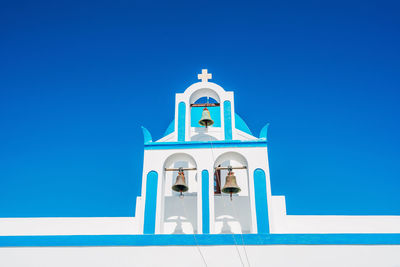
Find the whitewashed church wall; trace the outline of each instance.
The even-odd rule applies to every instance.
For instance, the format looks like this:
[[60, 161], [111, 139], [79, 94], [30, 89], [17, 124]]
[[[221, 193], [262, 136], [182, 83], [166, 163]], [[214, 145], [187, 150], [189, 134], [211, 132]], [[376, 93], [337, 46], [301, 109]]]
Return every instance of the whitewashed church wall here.
[[144, 214], [144, 205], [143, 198], [144, 197], [140, 196], [136, 198], [136, 203], [135, 216], [136, 226], [138, 233], [143, 233], [143, 217], [140, 215]]
[[173, 142], [177, 141], [176, 133], [175, 131], [170, 134], [167, 134], [169, 135], [163, 137], [156, 141], [157, 142]]
[[257, 140], [259, 139], [251, 135], [237, 129], [233, 129], [235, 133], [236, 139], [234, 140]]
[[169, 196], [165, 197], [164, 213], [163, 222], [161, 226], [161, 234], [190, 234], [197, 233], [198, 218], [197, 213], [197, 196], [191, 195], [186, 195], [183, 200], [176, 196]]
[[269, 210], [270, 234], [271, 233], [283, 233], [287, 230], [285, 217], [286, 215], [286, 207], [285, 196], [272, 196], [271, 199], [271, 204]]
[[210, 127], [206, 128], [202, 127], [190, 127], [190, 141], [206, 141], [206, 142], [219, 140], [223, 140], [224, 138], [224, 133], [222, 132], [225, 130], [221, 127]]
[[[191, 137], [190, 141], [209, 141], [224, 140], [224, 129], [221, 127], [215, 128], [217, 127], [211, 127], [207, 128], [201, 127], [191, 127]], [[235, 140], [239, 140], [243, 141], [250, 140], [257, 140], [257, 138], [251, 135], [239, 130], [234, 128], [233, 131], [236, 138]], [[173, 142], [177, 140], [176, 133], [174, 130], [174, 132], [157, 140], [156, 142]]]
[[129, 234], [139, 234], [137, 223], [134, 217], [87, 217], [83, 218], [0, 218], [0, 236], [35, 235], [106, 235]]
[[255, 233], [255, 231], [252, 231], [251, 216], [250, 201], [248, 196], [243, 197], [239, 196], [234, 199], [234, 201], [230, 201], [229, 196], [220, 195], [215, 197], [215, 229], [213, 233], [218, 234], [229, 234], [236, 233], [234, 234], [249, 233]]
[[[96, 218], [0, 218], [0, 236], [48, 235], [103, 235], [126, 234], [141, 234], [143, 229], [139, 229], [136, 219], [133, 217], [100, 217]], [[273, 215], [270, 214], [270, 229], [271, 233], [279, 234], [292, 233], [400, 233], [400, 219], [396, 216], [325, 216]], [[241, 233], [241, 227], [234, 222], [230, 222], [229, 217], [227, 222], [231, 228], [227, 232]], [[192, 233], [194, 222], [187, 223], [183, 220], [183, 233]], [[223, 233], [223, 224], [218, 218], [212, 232], [215, 233]], [[174, 224], [166, 224], [165, 233], [172, 233], [175, 231]], [[235, 205], [241, 205], [240, 199]], [[249, 214], [241, 214], [238, 216], [246, 216]], [[243, 232], [247, 232], [247, 225]], [[228, 212], [235, 213], [227, 208]], [[225, 205], [222, 203], [217, 203], [217, 205]], [[229, 206], [229, 202], [224, 203]], [[179, 228], [175, 230], [178, 232]]]
[[275, 229], [274, 233], [400, 233], [400, 216], [334, 216], [328, 215], [322, 216], [304, 215], [306, 216], [294, 215], [287, 215], [281, 218], [284, 220], [280, 226], [279, 223]]
[[400, 216], [353, 216], [331, 215], [286, 215], [286, 205], [284, 196], [272, 196], [271, 210], [269, 210], [270, 216], [270, 232], [273, 233], [350, 233], [400, 233]]
[[[254, 189], [253, 174], [255, 169], [259, 168], [263, 169], [266, 175], [267, 189], [267, 197], [269, 202], [271, 197], [268, 164], [266, 147], [255, 147], [251, 148], [247, 147], [245, 148], [225, 148], [203, 149], [191, 149], [185, 150], [181, 149], [157, 150], [145, 150], [145, 154], [143, 174], [142, 191], [143, 203], [145, 203], [145, 197], [146, 179], [147, 173], [153, 170], [157, 172], [159, 176], [158, 185], [158, 190], [156, 220], [156, 233], [161, 233], [163, 215], [165, 212], [163, 206], [163, 200], [160, 194], [163, 190], [164, 183], [162, 179], [164, 171], [164, 163], [170, 156], [175, 154], [190, 153], [190, 155], [194, 160], [197, 167], [197, 174], [198, 184], [201, 184], [201, 171], [205, 169], [209, 171], [210, 181], [209, 191], [210, 201], [210, 215], [211, 219], [210, 230], [213, 234], [214, 226], [214, 209], [213, 174], [214, 172], [213, 167], [218, 157], [225, 153], [231, 152], [240, 153], [249, 162], [248, 167], [249, 181], [248, 188], [252, 190]], [[256, 230], [257, 228], [256, 223], [254, 194], [250, 194], [252, 225], [252, 229]], [[199, 202], [198, 205], [198, 218], [202, 218], [201, 213], [201, 207]], [[197, 186], [198, 196], [201, 196], [201, 186]], [[142, 214], [136, 216], [143, 218], [143, 211]], [[225, 182], [225, 176], [221, 179]], [[202, 224], [199, 222], [199, 229]]]
[[24, 248], [0, 248], [0, 266], [15, 267], [59, 267], [82, 266], [111, 267], [109, 266], [126, 267], [139, 266], [143, 267], [152, 266], [196, 267], [205, 266], [204, 262], [209, 266], [226, 266], [237, 267], [242, 266], [263, 267], [267, 266], [282, 267], [302, 266], [307, 267], [336, 267], [340, 266], [363, 267], [395, 267], [400, 266], [400, 245], [382, 245], [378, 246], [370, 245], [323, 245], [279, 245], [249, 246], [243, 247], [240, 243], [236, 246], [203, 246], [199, 247], [191, 246], [139, 247], [46, 247]]

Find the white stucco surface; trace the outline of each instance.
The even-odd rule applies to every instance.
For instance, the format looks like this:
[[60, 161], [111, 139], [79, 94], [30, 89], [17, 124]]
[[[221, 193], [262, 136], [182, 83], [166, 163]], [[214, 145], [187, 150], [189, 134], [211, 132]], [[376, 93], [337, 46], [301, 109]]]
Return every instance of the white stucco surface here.
[[203, 261], [199, 250], [201, 251], [207, 266], [224, 266], [237, 267], [241, 266], [264, 267], [269, 266], [278, 267], [282, 266], [327, 267], [349, 266], [354, 267], [400, 267], [400, 246], [303, 246], [298, 245], [262, 246], [248, 246], [244, 247], [239, 244], [236, 246], [218, 246], [194, 247], [183, 246], [155, 247], [47, 247], [25, 248], [0, 248], [0, 266], [15, 267], [69, 267], [74, 266], [78, 267], [85, 266], [107, 267], [114, 266], [124, 267], [141, 266], [155, 266], [194, 267], [206, 266]]
[[138, 234], [136, 221], [134, 217], [91, 217], [89, 218], [0, 218], [0, 236], [32, 235], [103, 235], [126, 234]]

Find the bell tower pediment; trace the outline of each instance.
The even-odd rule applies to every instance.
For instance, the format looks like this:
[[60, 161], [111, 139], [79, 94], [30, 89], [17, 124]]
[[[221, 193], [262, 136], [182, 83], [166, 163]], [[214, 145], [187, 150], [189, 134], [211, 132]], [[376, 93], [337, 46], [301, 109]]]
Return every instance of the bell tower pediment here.
[[213, 77], [206, 69], [203, 69], [201, 74], [197, 75], [201, 81], [193, 84], [186, 89], [183, 93], [176, 94], [175, 101], [175, 116], [173, 121], [168, 128], [164, 137], [155, 142], [188, 142], [192, 141], [199, 142], [242, 140], [258, 140], [252, 134], [244, 121], [235, 112], [234, 93], [230, 91], [226, 91], [220, 86], [214, 83], [207, 81]]
[[[224, 90], [221, 86], [208, 81], [213, 77], [206, 69], [198, 77], [201, 81], [191, 85], [182, 93], [175, 94], [175, 117], [168, 129], [167, 135], [153, 143], [150, 133], [144, 129], [145, 142], [145, 153], [142, 188], [144, 195], [144, 233], [169, 234], [179, 234], [202, 233], [207, 234], [230, 233], [254, 233], [267, 230], [268, 223], [258, 229], [257, 213], [268, 219], [266, 205], [259, 205], [257, 211], [255, 203], [257, 197], [265, 204], [267, 200], [267, 190], [269, 183], [265, 174], [268, 173], [266, 145], [266, 140], [254, 137], [243, 120], [235, 112], [234, 92]], [[260, 182], [256, 182], [254, 174], [256, 170]], [[262, 183], [258, 187], [255, 183]]]

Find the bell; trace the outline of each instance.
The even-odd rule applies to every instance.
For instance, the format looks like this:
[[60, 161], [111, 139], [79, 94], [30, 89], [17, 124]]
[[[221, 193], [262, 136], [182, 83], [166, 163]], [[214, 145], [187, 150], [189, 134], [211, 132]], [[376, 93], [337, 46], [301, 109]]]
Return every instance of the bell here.
[[172, 186], [172, 190], [177, 191], [175, 192], [180, 192], [180, 194], [181, 196], [183, 192], [187, 192], [189, 188], [188, 187], [185, 181], [185, 179], [183, 171], [179, 171], [179, 173], [176, 179], [176, 181], [174, 185]]
[[233, 172], [231, 171], [229, 171], [228, 175], [227, 175], [225, 184], [222, 190], [223, 193], [230, 194], [230, 197], [232, 201], [232, 194], [237, 193], [239, 193], [241, 190], [236, 181], [236, 177], [235, 177]]
[[211, 118], [211, 116], [209, 110], [205, 107], [203, 110], [201, 120], [200, 118], [199, 124], [206, 127], [206, 129], [209, 125], [210, 126], [214, 124], [214, 122]]

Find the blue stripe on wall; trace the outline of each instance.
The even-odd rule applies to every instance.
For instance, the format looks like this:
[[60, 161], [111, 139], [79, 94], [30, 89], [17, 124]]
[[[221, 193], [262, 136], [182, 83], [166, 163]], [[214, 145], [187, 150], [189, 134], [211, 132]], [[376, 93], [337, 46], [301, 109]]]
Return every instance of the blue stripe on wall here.
[[224, 126], [225, 136], [225, 140], [232, 140], [232, 125], [231, 106], [231, 102], [227, 100], [228, 101], [224, 101]]
[[248, 245], [400, 245], [400, 234], [242, 234], [218, 234], [214, 235], [208, 234], [196, 235], [188, 234], [186, 235], [74, 235], [70, 236], [66, 235], [60, 236], [0, 236], [0, 247], [59, 247], [74, 246], [78, 247], [83, 246], [179, 246], [216, 245], [235, 245], [239, 244]]
[[184, 102], [180, 102], [178, 106], [178, 141], [185, 141], [185, 131], [186, 113], [186, 106]]
[[265, 234], [269, 233], [269, 224], [268, 209], [267, 200], [266, 183], [266, 179], [265, 172], [261, 169], [256, 169], [254, 172], [254, 176], [255, 198], [255, 202], [257, 222], [257, 229], [259, 234]]
[[157, 194], [158, 176], [157, 172], [153, 171], [151, 171], [147, 174], [146, 187], [145, 205], [144, 222], [144, 228], [143, 233], [146, 234], [155, 234], [156, 210]]
[[147, 150], [173, 149], [184, 149], [207, 148], [213, 148], [230, 147], [228, 148], [237, 147], [267, 147], [267, 141], [253, 140], [246, 141], [234, 140], [226, 141], [228, 140], [221, 140], [223, 141], [218, 140], [218, 141], [198, 141], [176, 142], [155, 142], [144, 144], [144, 149]]
[[207, 170], [203, 170], [202, 173], [202, 230], [203, 234], [209, 234], [210, 232], [210, 227], [209, 206], [209, 174]]

